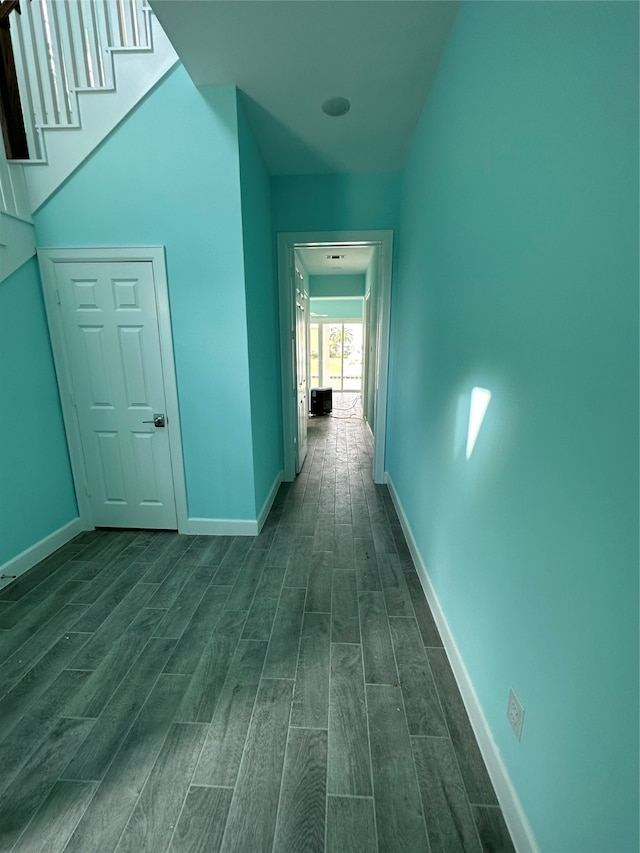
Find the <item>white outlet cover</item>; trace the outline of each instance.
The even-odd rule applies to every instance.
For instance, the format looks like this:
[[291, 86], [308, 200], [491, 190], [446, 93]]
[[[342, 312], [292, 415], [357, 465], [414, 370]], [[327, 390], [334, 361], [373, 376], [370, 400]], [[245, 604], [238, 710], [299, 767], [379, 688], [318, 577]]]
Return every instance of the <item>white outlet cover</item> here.
[[507, 718], [518, 740], [521, 739], [524, 717], [524, 708], [513, 688], [510, 688], [507, 709]]

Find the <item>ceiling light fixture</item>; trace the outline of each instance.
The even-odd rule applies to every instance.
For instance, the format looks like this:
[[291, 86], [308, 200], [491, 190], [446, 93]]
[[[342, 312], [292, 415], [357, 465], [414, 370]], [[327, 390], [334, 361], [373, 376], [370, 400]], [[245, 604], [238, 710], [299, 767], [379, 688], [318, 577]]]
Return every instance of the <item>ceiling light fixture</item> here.
[[322, 111], [327, 115], [333, 117], [339, 117], [345, 115], [350, 109], [350, 104], [349, 100], [343, 97], [333, 97], [326, 100], [322, 105]]

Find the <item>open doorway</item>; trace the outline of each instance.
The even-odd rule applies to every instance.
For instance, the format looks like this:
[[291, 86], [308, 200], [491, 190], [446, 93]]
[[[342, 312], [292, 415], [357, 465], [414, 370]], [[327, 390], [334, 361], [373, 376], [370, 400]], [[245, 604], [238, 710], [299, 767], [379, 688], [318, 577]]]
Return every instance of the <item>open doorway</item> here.
[[[301, 465], [301, 449], [307, 433], [300, 420], [300, 388], [329, 387], [341, 395], [360, 398], [362, 417], [366, 420], [373, 435], [373, 481], [383, 483], [386, 425], [389, 322], [392, 252], [392, 231], [369, 231], [364, 232], [299, 232], [278, 234], [281, 336], [281, 361], [283, 392], [284, 480], [293, 480]], [[301, 327], [299, 306], [301, 289], [307, 297], [306, 328]], [[305, 366], [300, 354], [304, 350], [308, 355]]]

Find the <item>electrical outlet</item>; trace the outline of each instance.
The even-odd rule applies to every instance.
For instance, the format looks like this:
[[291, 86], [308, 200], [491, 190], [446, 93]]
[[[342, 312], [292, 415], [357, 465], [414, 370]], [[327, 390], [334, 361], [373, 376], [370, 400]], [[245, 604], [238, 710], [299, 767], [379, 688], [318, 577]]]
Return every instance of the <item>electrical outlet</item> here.
[[522, 704], [512, 688], [510, 688], [508, 699], [507, 714], [507, 718], [518, 740], [520, 740], [522, 732], [524, 716], [524, 708]]

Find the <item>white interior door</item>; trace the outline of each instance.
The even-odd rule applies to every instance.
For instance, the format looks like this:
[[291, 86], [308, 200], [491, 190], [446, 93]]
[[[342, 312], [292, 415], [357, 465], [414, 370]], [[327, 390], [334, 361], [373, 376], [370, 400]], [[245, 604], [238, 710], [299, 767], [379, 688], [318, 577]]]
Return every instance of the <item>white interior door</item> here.
[[[300, 471], [307, 454], [308, 399], [307, 384], [307, 372], [308, 306], [308, 299], [306, 291], [296, 286], [296, 332], [295, 336], [296, 354], [296, 370], [298, 437], [297, 443], [298, 447], [296, 473]], [[296, 270], [298, 281], [300, 280], [300, 273]]]
[[171, 529], [177, 528], [176, 507], [170, 453], [165, 394], [153, 269], [151, 261], [101, 261], [56, 263], [56, 282], [73, 395], [84, 458], [90, 504], [95, 526]]

